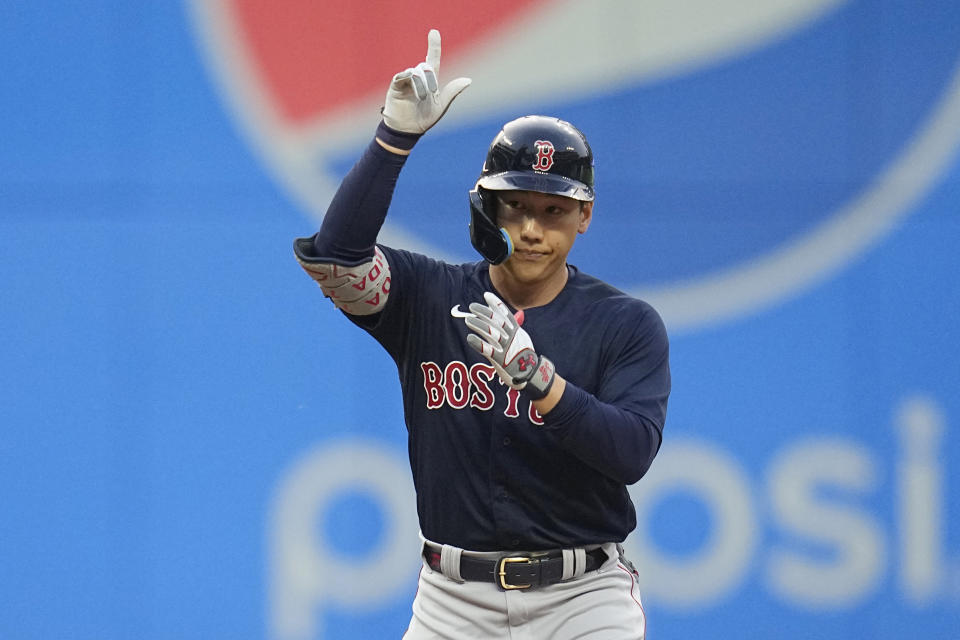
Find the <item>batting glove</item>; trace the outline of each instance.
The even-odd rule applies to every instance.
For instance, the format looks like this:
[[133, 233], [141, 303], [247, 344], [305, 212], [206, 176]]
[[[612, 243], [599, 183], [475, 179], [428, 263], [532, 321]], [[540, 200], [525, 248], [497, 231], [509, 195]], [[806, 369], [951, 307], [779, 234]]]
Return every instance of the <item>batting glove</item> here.
[[547, 396], [555, 377], [555, 368], [551, 361], [535, 352], [530, 336], [520, 325], [517, 319], [497, 296], [487, 291], [483, 296], [487, 304], [473, 303], [469, 305], [470, 313], [465, 313], [454, 307], [450, 314], [464, 319], [465, 323], [474, 333], [467, 335], [467, 341], [470, 346], [490, 361], [503, 381], [514, 389], [523, 389], [531, 399], [537, 400]]
[[438, 80], [441, 54], [441, 39], [439, 31], [432, 29], [428, 35], [428, 47], [426, 59], [415, 67], [407, 69], [395, 75], [388, 89], [382, 114], [384, 122], [390, 128], [398, 131], [416, 134], [422, 134], [434, 125], [445, 113], [454, 99], [473, 81], [468, 78], [456, 78], [440, 89]]

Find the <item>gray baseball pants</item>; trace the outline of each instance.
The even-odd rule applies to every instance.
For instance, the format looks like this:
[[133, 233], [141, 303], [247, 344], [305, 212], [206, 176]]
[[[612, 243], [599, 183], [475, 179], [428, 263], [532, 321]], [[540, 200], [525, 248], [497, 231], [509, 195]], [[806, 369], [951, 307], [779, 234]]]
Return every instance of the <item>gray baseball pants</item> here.
[[459, 554], [488, 559], [494, 559], [511, 553], [482, 553], [444, 547], [440, 571], [433, 571], [425, 561], [420, 574], [417, 594], [413, 603], [413, 616], [403, 640], [575, 640], [643, 640], [645, 633], [645, 619], [635, 571], [630, 563], [621, 558], [616, 543], [602, 545], [609, 558], [597, 569], [550, 585], [528, 589], [502, 590], [492, 582], [463, 582], [457, 580]]

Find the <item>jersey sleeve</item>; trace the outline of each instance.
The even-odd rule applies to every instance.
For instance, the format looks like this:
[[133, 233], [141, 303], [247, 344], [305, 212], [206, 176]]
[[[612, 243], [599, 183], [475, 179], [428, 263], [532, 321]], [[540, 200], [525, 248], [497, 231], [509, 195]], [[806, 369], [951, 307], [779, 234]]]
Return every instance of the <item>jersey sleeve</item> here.
[[609, 477], [626, 484], [633, 484], [646, 473], [660, 447], [671, 386], [668, 337], [662, 320], [653, 308], [640, 302], [640, 313], [629, 320], [621, 322], [608, 338], [605, 350], [606, 358], [596, 393], [592, 394], [568, 380], [560, 401], [544, 418], [545, 427], [554, 433], [564, 448]]
[[420, 254], [383, 245], [377, 245], [391, 266], [391, 294], [381, 312], [370, 316], [345, 315], [349, 320], [375, 338], [397, 362], [408, 349], [409, 343], [415, 331], [422, 331], [424, 327], [433, 323], [437, 317], [446, 319], [447, 313], [437, 306], [440, 292], [446, 290], [458, 290], [462, 286], [445, 263]]

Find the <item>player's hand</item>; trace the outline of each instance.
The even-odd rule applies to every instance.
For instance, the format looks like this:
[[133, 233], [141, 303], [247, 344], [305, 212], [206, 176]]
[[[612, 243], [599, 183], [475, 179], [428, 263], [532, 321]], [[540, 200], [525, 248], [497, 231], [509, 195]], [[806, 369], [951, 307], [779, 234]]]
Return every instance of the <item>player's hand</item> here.
[[441, 53], [441, 39], [439, 31], [432, 29], [428, 35], [428, 47], [426, 59], [415, 67], [407, 69], [395, 75], [387, 91], [382, 115], [385, 124], [394, 130], [417, 134], [422, 134], [434, 125], [445, 113], [454, 99], [471, 83], [471, 79], [462, 77], [451, 81], [441, 89], [439, 83], [439, 73]]
[[533, 400], [544, 398], [554, 381], [555, 373], [553, 363], [548, 359], [536, 353], [529, 335], [520, 325], [517, 319], [497, 296], [487, 291], [483, 296], [487, 304], [473, 303], [469, 305], [469, 313], [462, 313], [456, 306], [451, 312], [454, 317], [462, 317], [467, 325], [474, 333], [467, 336], [468, 344], [491, 362], [503, 382], [516, 389], [524, 389]]

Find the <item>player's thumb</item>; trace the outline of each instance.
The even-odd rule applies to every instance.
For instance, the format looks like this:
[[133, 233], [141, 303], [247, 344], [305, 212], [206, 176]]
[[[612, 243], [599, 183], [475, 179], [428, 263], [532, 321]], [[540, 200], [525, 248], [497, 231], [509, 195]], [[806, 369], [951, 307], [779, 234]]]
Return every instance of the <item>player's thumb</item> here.
[[446, 84], [441, 90], [439, 96], [439, 100], [444, 114], [454, 99], [472, 83], [472, 79], [464, 77], [460, 77], [453, 80]]

